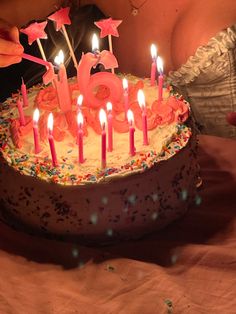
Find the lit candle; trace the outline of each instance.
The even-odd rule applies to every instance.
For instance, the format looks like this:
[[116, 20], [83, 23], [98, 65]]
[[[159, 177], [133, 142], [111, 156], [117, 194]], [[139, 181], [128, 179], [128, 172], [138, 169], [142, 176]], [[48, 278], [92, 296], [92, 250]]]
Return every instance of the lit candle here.
[[28, 107], [29, 104], [28, 103], [27, 91], [26, 86], [24, 83], [24, 81], [22, 77], [21, 92], [23, 101], [23, 105], [24, 107]]
[[83, 101], [83, 96], [84, 95], [80, 94], [77, 99], [77, 110], [78, 112], [82, 110], [81, 109]]
[[84, 163], [83, 145], [83, 128], [82, 130], [83, 124], [83, 116], [81, 111], [79, 111], [77, 116], [78, 128], [78, 138], [77, 143], [78, 141], [79, 155], [79, 162], [80, 164]]
[[99, 115], [101, 127], [102, 127], [101, 142], [101, 165], [102, 169], [106, 167], [106, 122], [107, 124], [106, 111], [105, 113], [104, 109], [100, 109]]
[[60, 109], [64, 112], [70, 111], [72, 102], [71, 101], [71, 95], [67, 79], [67, 75], [65, 66], [64, 65], [64, 55], [62, 51], [63, 50], [60, 50], [58, 55], [55, 57], [54, 62], [59, 65], [59, 71], [58, 75], [55, 76], [55, 85], [57, 93], [58, 101]]
[[127, 113], [127, 117], [129, 124], [129, 152], [130, 156], [134, 156], [135, 154], [134, 137], [134, 135], [135, 129], [133, 125], [134, 123], [134, 117], [133, 112], [129, 109]]
[[161, 101], [163, 100], [163, 83], [164, 79], [163, 74], [163, 62], [162, 60], [158, 55], [157, 60], [157, 68], [159, 73], [158, 80], [158, 100]]
[[128, 92], [128, 82], [126, 78], [123, 78], [122, 82], [123, 86], [124, 94], [124, 103], [125, 111], [125, 115], [127, 118], [127, 113], [129, 105]]
[[19, 116], [20, 125], [23, 126], [25, 126], [26, 125], [25, 116], [24, 114], [22, 101], [18, 98], [17, 100], [17, 104]]
[[57, 158], [56, 153], [54, 140], [53, 135], [53, 115], [51, 112], [48, 117], [48, 125], [47, 123], [48, 131], [48, 138], [51, 154], [52, 159], [52, 163], [54, 167], [58, 166]]
[[151, 46], [152, 65], [151, 66], [151, 86], [154, 86], [156, 81], [156, 67], [157, 53], [157, 49], [155, 45], [153, 43]]
[[112, 118], [113, 120], [112, 111], [112, 104], [113, 103], [109, 102], [107, 104], [107, 115], [108, 131], [108, 152], [112, 152], [113, 150], [113, 131]]
[[37, 107], [34, 111], [33, 116], [33, 126], [34, 142], [34, 146], [35, 154], [38, 154], [41, 150], [39, 142], [39, 135], [38, 128], [39, 114], [40, 116], [39, 111], [39, 110]]
[[142, 111], [142, 119], [143, 137], [143, 145], [148, 145], [148, 139], [147, 122], [146, 108], [145, 101], [145, 96], [142, 90], [139, 90], [138, 93], [138, 102], [140, 107]]
[[92, 41], [92, 52], [96, 55], [98, 55], [100, 51], [99, 50], [99, 43], [98, 36], [95, 34], [93, 34]]

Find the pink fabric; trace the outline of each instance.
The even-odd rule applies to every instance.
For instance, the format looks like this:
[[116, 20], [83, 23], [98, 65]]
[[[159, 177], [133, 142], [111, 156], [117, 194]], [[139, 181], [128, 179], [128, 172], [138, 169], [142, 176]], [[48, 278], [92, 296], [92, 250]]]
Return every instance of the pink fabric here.
[[[13, 230], [3, 224], [0, 225], [0, 313], [23, 314], [27, 313], [84, 314], [100, 313], [139, 314], [168, 313], [195, 314], [203, 313], [226, 314], [235, 313], [236, 303], [236, 141], [207, 136], [200, 136], [199, 160], [202, 170], [203, 185], [195, 202], [201, 205], [194, 205], [186, 216], [160, 232], [138, 241], [122, 243], [111, 247], [97, 248], [89, 248], [33, 237]], [[167, 300], [172, 301], [172, 307], [168, 306]]]

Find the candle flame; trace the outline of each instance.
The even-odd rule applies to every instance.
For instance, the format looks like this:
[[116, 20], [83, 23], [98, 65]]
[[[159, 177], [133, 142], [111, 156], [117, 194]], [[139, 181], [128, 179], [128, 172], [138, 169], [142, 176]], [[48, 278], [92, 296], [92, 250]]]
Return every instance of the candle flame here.
[[94, 52], [99, 51], [99, 42], [98, 38], [96, 34], [93, 34], [92, 41], [92, 51]]
[[83, 120], [84, 122], [83, 116], [81, 112], [79, 112], [77, 116], [77, 122], [80, 127], [83, 125]]
[[132, 110], [129, 109], [127, 112], [127, 116], [128, 122], [132, 125], [134, 121], [134, 116]]
[[80, 94], [77, 99], [77, 105], [80, 106], [82, 105], [83, 101], [83, 96], [84, 95]]
[[59, 65], [64, 63], [64, 54], [62, 50], [61, 49], [56, 57], [55, 56], [54, 62]]
[[123, 89], [126, 90], [128, 89], [128, 82], [126, 78], [123, 78], [122, 82], [123, 86]]
[[99, 116], [101, 127], [104, 128], [107, 122], [107, 120], [106, 113], [104, 109], [100, 109]]
[[38, 122], [40, 113], [39, 114], [39, 110], [37, 107], [34, 111], [33, 116], [33, 120], [36, 124]]
[[156, 59], [157, 57], [157, 50], [156, 45], [152, 44], [151, 47], [151, 53], [152, 59]]
[[157, 59], [157, 68], [159, 73], [162, 74], [163, 72], [163, 62], [162, 58], [158, 56]]
[[47, 126], [50, 132], [51, 131], [53, 130], [53, 115], [51, 112], [48, 117], [48, 121]]
[[138, 100], [139, 106], [143, 109], [145, 106], [145, 96], [143, 90], [139, 89], [141, 90], [138, 90]]
[[107, 111], [110, 112], [112, 111], [112, 103], [111, 102], [107, 102], [106, 108], [107, 106]]

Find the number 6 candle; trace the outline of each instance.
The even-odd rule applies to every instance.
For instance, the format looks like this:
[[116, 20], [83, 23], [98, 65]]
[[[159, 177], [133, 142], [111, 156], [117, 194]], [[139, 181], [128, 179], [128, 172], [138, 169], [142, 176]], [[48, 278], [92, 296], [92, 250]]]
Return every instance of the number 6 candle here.
[[57, 158], [56, 153], [54, 140], [53, 135], [53, 115], [51, 112], [48, 117], [48, 125], [47, 123], [48, 131], [48, 139], [51, 153], [52, 159], [52, 163], [54, 167], [58, 166]]
[[148, 145], [148, 139], [147, 122], [146, 108], [145, 101], [145, 96], [142, 90], [139, 90], [138, 93], [138, 102], [140, 107], [142, 111], [142, 119], [143, 137], [143, 145]]
[[101, 166], [103, 170], [106, 166], [106, 122], [107, 124], [106, 111], [105, 113], [104, 109], [100, 109], [99, 116], [101, 126], [102, 130], [101, 137]]

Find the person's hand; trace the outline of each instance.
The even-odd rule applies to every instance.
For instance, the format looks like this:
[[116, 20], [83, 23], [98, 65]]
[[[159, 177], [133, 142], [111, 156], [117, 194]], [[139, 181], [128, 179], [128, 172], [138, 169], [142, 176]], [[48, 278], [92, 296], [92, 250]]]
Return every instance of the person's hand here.
[[20, 43], [19, 40], [19, 32], [16, 26], [11, 26], [5, 21], [0, 19], [0, 67], [5, 67], [15, 63], [19, 63], [22, 59], [23, 47]]

